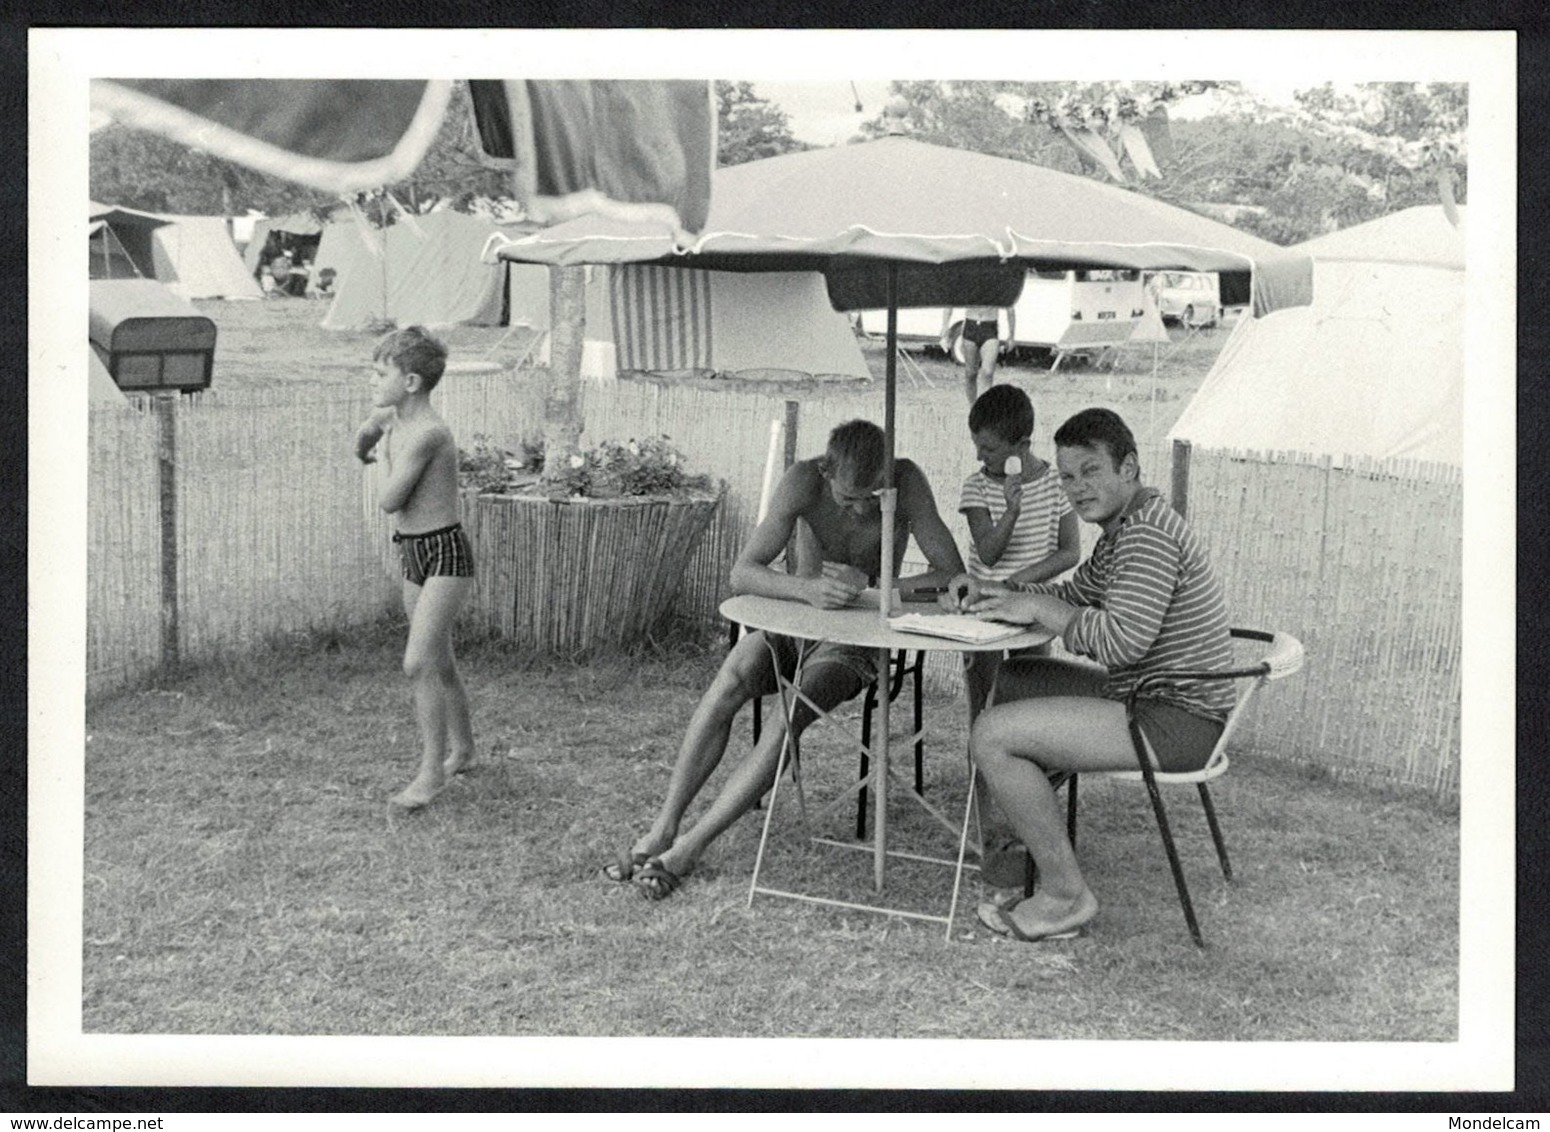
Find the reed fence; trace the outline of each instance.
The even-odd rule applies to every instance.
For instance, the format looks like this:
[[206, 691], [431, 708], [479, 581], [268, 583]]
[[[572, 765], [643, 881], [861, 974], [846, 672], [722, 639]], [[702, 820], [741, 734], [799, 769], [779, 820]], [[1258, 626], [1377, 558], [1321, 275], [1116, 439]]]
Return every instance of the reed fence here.
[[[389, 526], [372, 504], [349, 442], [371, 405], [366, 392], [324, 385], [237, 392], [207, 392], [175, 401], [172, 460], [175, 470], [177, 655], [194, 663], [281, 634], [357, 624], [379, 617], [399, 592], [382, 563]], [[94, 696], [143, 681], [161, 668], [163, 578], [158, 421], [152, 400], [142, 398], [129, 407], [92, 408], [89, 421], [87, 690]]]
[[1206, 541], [1222, 578], [1233, 623], [1291, 632], [1303, 641], [1309, 661], [1301, 673], [1268, 689], [1240, 730], [1241, 742], [1284, 759], [1313, 763], [1337, 776], [1418, 786], [1442, 797], [1458, 796], [1462, 694], [1462, 472], [1456, 467], [1412, 461], [1333, 460], [1300, 454], [1196, 450], [1190, 457], [1188, 508], [1191, 523]]
[[[1291, 631], [1308, 646], [1308, 668], [1263, 697], [1241, 733], [1245, 742], [1276, 757], [1314, 763], [1334, 773], [1419, 786], [1446, 797], [1457, 792], [1461, 679], [1461, 484], [1458, 469], [1403, 463], [1328, 462], [1297, 455], [1196, 451], [1190, 469], [1188, 511], [1223, 576], [1233, 622]], [[181, 657], [195, 661], [269, 636], [373, 620], [396, 601], [399, 586], [387, 523], [351, 450], [351, 437], [370, 407], [366, 389], [323, 385], [185, 396], [176, 407], [178, 604]], [[872, 382], [796, 405], [782, 392], [721, 391], [636, 380], [588, 385], [584, 442], [667, 434], [694, 468], [727, 481], [727, 495], [686, 570], [674, 613], [706, 627], [716, 624], [730, 568], [754, 523], [773, 420], [796, 419], [795, 457], [817, 455], [833, 425], [855, 417], [882, 419], [882, 390]], [[96, 695], [144, 681], [161, 667], [160, 559], [156, 419], [145, 409], [108, 408], [90, 414], [87, 693]], [[480, 434], [508, 447], [541, 431], [542, 373], [530, 370], [450, 375], [437, 392], [438, 407], [465, 448]], [[963, 412], [952, 401], [952, 412], [902, 403], [897, 418], [897, 452], [922, 466], [949, 528], [966, 550], [967, 533], [956, 511], [959, 484], [974, 465]], [[962, 687], [956, 658], [942, 653], [927, 666], [927, 682], [943, 691]], [[1141, 453], [1148, 481], [1167, 488], [1168, 450], [1156, 444]], [[1048, 456], [1059, 413], [1039, 417], [1034, 450]], [[903, 563], [906, 573], [923, 565], [913, 544]], [[1083, 525], [1084, 556], [1098, 533]]]

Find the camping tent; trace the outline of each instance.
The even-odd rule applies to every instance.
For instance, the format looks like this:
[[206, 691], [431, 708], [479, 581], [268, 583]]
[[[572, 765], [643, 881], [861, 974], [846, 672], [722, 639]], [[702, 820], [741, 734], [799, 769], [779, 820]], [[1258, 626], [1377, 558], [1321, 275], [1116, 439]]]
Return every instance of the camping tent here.
[[88, 216], [91, 278], [144, 278], [157, 280], [184, 299], [224, 298], [231, 299], [258, 299], [263, 293], [243, 267], [224, 218], [160, 214], [91, 202]]
[[[593, 268], [593, 274], [607, 280], [608, 307], [600, 320], [589, 305], [586, 335], [590, 341], [612, 342], [619, 371], [712, 370], [726, 375], [773, 369], [808, 375], [870, 376], [850, 321], [830, 307], [822, 275], [815, 272], [745, 273], [677, 269], [657, 266], [625, 265], [609, 269]], [[535, 273], [546, 281], [547, 269], [512, 263], [513, 279]], [[548, 296], [544, 296], [541, 325], [547, 326]]]
[[223, 217], [202, 216], [164, 216], [169, 223], [152, 231], [152, 251], [155, 276], [176, 294], [186, 299], [217, 299], [242, 300], [262, 298], [262, 290], [243, 264]]
[[[391, 320], [400, 325], [501, 325], [505, 320], [504, 265], [481, 262], [481, 251], [491, 235], [502, 228], [490, 221], [448, 210], [400, 218], [397, 223], [382, 229], [368, 229], [354, 221], [330, 225], [323, 233], [330, 245], [319, 244], [319, 258], [326, 252], [336, 271], [335, 298], [322, 323], [328, 329], [358, 329], [376, 321]], [[506, 228], [508, 233], [527, 230]]]
[[[629, 266], [594, 271], [588, 291], [586, 365], [590, 376], [612, 376], [614, 370], [661, 371], [708, 369], [726, 373], [779, 369], [809, 374], [868, 376], [866, 364], [847, 319], [830, 308], [821, 276], [808, 271], [759, 275]], [[378, 231], [349, 222], [327, 226], [313, 267], [334, 266], [337, 294], [322, 325], [331, 329], [357, 329], [381, 319], [401, 325], [509, 324], [547, 330], [549, 326], [549, 275], [546, 267], [480, 260], [491, 235], [519, 236], [529, 230], [447, 210], [413, 217]], [[534, 359], [544, 361], [547, 341]]]
[[105, 220], [97, 219], [89, 222], [88, 240], [89, 246], [89, 279], [120, 279], [141, 277], [143, 274], [115, 231]]
[[94, 406], [99, 404], [126, 405], [128, 399], [115, 382], [95, 349], [88, 347], [88, 391], [89, 403]]
[[1168, 435], [1199, 447], [1298, 452], [1336, 457], [1406, 458], [1462, 465], [1464, 234], [1446, 220], [1439, 205], [1413, 208], [1305, 243], [1294, 249], [1314, 256], [1314, 304], [1280, 311], [1258, 319], [1241, 320], [1196, 394]]
[[155, 230], [168, 224], [168, 219], [149, 212], [90, 202], [88, 220], [93, 249], [106, 249], [110, 263], [118, 252], [123, 254], [116, 264], [99, 273], [94, 266], [92, 278], [155, 278], [155, 268], [152, 235]]
[[243, 252], [243, 264], [248, 273], [255, 278], [261, 265], [260, 260], [272, 233], [306, 242], [309, 238], [316, 238], [323, 232], [325, 224], [311, 212], [300, 212], [276, 218], [260, 218], [254, 221], [251, 236]]

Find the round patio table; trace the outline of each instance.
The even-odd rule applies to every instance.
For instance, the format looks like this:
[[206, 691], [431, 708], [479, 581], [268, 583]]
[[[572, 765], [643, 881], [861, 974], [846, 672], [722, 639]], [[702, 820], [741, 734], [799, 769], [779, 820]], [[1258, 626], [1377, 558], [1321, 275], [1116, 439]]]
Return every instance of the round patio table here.
[[[892, 650], [987, 652], [1034, 647], [1050, 642], [1055, 634], [1041, 627], [1031, 627], [1011, 636], [985, 642], [969, 642], [892, 628], [881, 614], [876, 591], [866, 591], [854, 606], [836, 610], [823, 610], [804, 603], [744, 594], [725, 600], [719, 608], [722, 616], [745, 627], [810, 641], [824, 641], [878, 649], [876, 671], [887, 674]], [[782, 673], [776, 663], [776, 675], [787, 725], [758, 850], [749, 898], [759, 893], [947, 923], [949, 933], [959, 888], [955, 877], [952, 907], [945, 918], [875, 905], [853, 904], [759, 886], [759, 877], [781, 774], [791, 753], [791, 718], [797, 705], [805, 652], [792, 673]], [[890, 739], [889, 696], [878, 696], [879, 726], [869, 749], [870, 771], [854, 788], [872, 785], [874, 813], [872, 844], [874, 887], [880, 894], [884, 886], [888, 831], [887, 814]], [[915, 793], [907, 794], [963, 841], [968, 823], [957, 828]], [[933, 615], [937, 607], [912, 605], [910, 612]], [[828, 716], [809, 701], [808, 705], [822, 718]], [[917, 739], [913, 734], [902, 742], [906, 747]]]

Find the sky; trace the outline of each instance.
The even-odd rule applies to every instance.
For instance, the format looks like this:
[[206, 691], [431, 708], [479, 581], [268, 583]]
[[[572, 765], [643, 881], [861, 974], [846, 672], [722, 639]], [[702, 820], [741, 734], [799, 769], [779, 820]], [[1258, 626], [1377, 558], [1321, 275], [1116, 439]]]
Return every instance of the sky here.
[[[803, 82], [754, 80], [756, 95], [774, 103], [788, 115], [793, 135], [799, 140], [817, 145], [841, 144], [859, 132], [861, 124], [876, 117], [888, 99], [889, 79], [857, 79], [853, 80]], [[1278, 81], [1243, 83], [1246, 88], [1266, 101], [1281, 104], [1291, 103], [1294, 89], [1315, 84]], [[1212, 100], [1208, 95], [1177, 102], [1170, 111], [1174, 117], [1188, 119], [1202, 116], [1212, 110]], [[864, 109], [860, 113], [855, 110], [858, 99]]]

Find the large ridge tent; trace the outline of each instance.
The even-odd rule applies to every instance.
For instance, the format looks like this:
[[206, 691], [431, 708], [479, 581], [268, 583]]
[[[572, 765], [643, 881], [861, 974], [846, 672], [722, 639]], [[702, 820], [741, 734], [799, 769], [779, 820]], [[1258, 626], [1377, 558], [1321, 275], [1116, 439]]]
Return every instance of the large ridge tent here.
[[1405, 458], [1462, 466], [1464, 231], [1450, 224], [1440, 206], [1417, 206], [1297, 246], [1314, 259], [1314, 300], [1312, 306], [1279, 311], [1261, 319], [1241, 320], [1201, 386], [1168, 435], [1201, 448], [1300, 452], [1334, 457]]
[[156, 276], [173, 292], [186, 299], [208, 299], [247, 300], [262, 298], [262, 291], [255, 279], [244, 267], [223, 217], [169, 215], [164, 218], [170, 222], [152, 232], [152, 253]]

